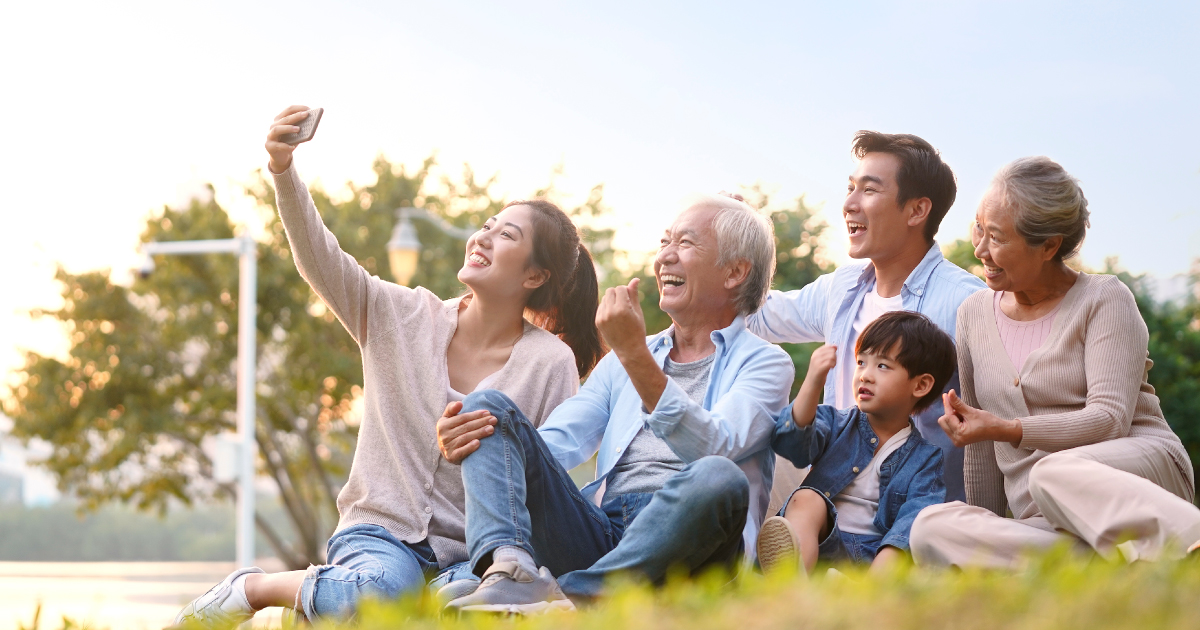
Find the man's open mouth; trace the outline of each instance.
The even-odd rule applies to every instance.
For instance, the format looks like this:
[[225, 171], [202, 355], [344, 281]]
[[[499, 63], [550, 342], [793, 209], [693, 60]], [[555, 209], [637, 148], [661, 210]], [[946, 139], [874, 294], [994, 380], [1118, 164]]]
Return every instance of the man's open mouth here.
[[664, 285], [676, 287], [681, 286], [685, 283], [683, 278], [675, 275], [667, 274], [660, 275], [660, 280]]
[[866, 230], [866, 225], [858, 222], [848, 221], [846, 224], [850, 235], [855, 235]]

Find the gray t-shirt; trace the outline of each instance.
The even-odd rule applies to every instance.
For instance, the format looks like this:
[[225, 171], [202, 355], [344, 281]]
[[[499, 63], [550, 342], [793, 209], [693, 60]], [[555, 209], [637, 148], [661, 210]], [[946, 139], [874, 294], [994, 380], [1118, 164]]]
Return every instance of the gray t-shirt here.
[[[665, 441], [655, 435], [647, 426], [643, 426], [610, 472], [605, 492], [605, 496], [633, 493], [652, 493], [661, 488], [671, 476], [682, 470], [686, 464], [671, 449]], [[692, 401], [701, 404], [707, 388], [712, 364], [715, 358], [715, 352], [700, 360], [688, 363], [676, 363], [668, 358], [664, 367], [664, 373], [682, 387]]]

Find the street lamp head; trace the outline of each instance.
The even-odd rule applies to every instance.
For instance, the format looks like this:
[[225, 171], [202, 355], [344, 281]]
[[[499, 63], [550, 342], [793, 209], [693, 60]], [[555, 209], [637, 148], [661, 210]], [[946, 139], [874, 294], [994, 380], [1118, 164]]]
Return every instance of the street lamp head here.
[[393, 276], [397, 283], [403, 285], [408, 285], [416, 271], [421, 245], [414, 226], [407, 215], [406, 209], [397, 210], [398, 220], [387, 246], [390, 268]]
[[143, 252], [143, 256], [142, 261], [137, 270], [138, 275], [142, 279], [147, 279], [155, 271], [156, 267], [152, 256], [147, 252]]

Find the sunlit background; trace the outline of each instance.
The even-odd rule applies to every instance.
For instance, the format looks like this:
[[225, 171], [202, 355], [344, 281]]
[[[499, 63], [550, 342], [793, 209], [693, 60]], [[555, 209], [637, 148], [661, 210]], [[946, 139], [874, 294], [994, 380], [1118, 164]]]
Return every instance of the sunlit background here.
[[[134, 246], [145, 217], [165, 204], [179, 204], [211, 181], [221, 203], [239, 217], [250, 213], [241, 188], [264, 163], [263, 134], [275, 113], [292, 102], [327, 108], [317, 139], [297, 153], [302, 175], [336, 193], [347, 180], [367, 181], [375, 154], [413, 166], [432, 153], [450, 170], [467, 161], [482, 175], [499, 174], [501, 191], [520, 196], [545, 183], [553, 166], [564, 163], [568, 177], [559, 185], [580, 192], [602, 181], [619, 227], [618, 245], [635, 250], [651, 247], [678, 199], [691, 190], [715, 190], [760, 181], [788, 196], [804, 193], [836, 222], [850, 160], [849, 139], [858, 128], [917, 133], [938, 147], [959, 176], [959, 200], [944, 223], [942, 241], [960, 237], [990, 174], [1005, 161], [1028, 154], [1048, 154], [1081, 178], [1095, 215], [1082, 259], [1092, 266], [1115, 254], [1131, 272], [1151, 272], [1172, 292], [1200, 249], [1200, 157], [1196, 102], [1200, 102], [1200, 5], [1193, 3], [922, 2], [918, 3], [489, 3], [253, 3], [215, 1], [184, 7], [177, 3], [9, 3], [0, 22], [2, 155], [0, 169], [5, 205], [0, 261], [9, 279], [0, 295], [0, 369], [18, 367], [20, 347], [51, 351], [64, 345], [54, 325], [29, 321], [26, 309], [56, 304], [55, 264], [77, 271], [110, 266], [120, 274], [135, 264]], [[832, 231], [828, 251], [837, 260], [844, 255], [844, 236]]]
[[[29, 318], [30, 309], [58, 307], [57, 264], [73, 272], [107, 267], [121, 283], [138, 263], [135, 247], [146, 217], [167, 205], [179, 207], [212, 183], [217, 201], [237, 219], [255, 226], [257, 209], [243, 189], [265, 163], [264, 136], [273, 115], [293, 102], [326, 108], [317, 138], [296, 152], [301, 176], [338, 196], [347, 181], [370, 183], [375, 155], [412, 167], [433, 154], [442, 170], [456, 175], [466, 162], [484, 176], [499, 175], [496, 191], [511, 197], [528, 196], [562, 166], [558, 187], [581, 198], [594, 185], [603, 182], [619, 249], [648, 251], [685, 194], [760, 183], [783, 198], [806, 197], [835, 228], [826, 232], [825, 254], [836, 263], [846, 260], [840, 213], [852, 134], [860, 129], [915, 133], [937, 146], [959, 177], [959, 199], [942, 226], [941, 243], [961, 237], [992, 172], [1016, 156], [1048, 154], [1081, 179], [1094, 215], [1081, 259], [1092, 268], [1117, 255], [1120, 267], [1155, 278], [1159, 298], [1172, 299], [1188, 291], [1187, 275], [1200, 252], [1200, 122], [1200, 4], [1193, 2], [645, 3], [412, 2], [262, 3], [215, 0], [196, 4], [111, 2], [7, 3], [0, 15], [0, 181], [4, 204], [0, 264], [8, 277], [0, 294], [0, 374], [10, 381], [25, 349], [56, 355], [68, 347], [57, 324]], [[27, 478], [25, 502], [49, 501], [56, 495], [47, 478]], [[18, 467], [27, 454], [9, 444], [0, 459]]]

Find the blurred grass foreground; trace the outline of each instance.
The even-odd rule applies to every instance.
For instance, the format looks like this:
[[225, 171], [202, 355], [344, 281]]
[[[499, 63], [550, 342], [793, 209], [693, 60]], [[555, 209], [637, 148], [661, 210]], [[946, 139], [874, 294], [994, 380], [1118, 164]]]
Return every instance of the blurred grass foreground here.
[[653, 629], [657, 630], [754, 629], [916, 629], [1086, 628], [1093, 630], [1124, 628], [1197, 628], [1200, 622], [1200, 561], [1125, 564], [1077, 557], [1062, 550], [1033, 560], [1022, 572], [931, 570], [903, 566], [878, 577], [856, 569], [839, 567], [843, 575], [823, 573], [807, 579], [797, 574], [764, 576], [748, 571], [732, 580], [716, 573], [692, 580], [675, 580], [659, 590], [633, 584], [620, 585], [600, 606], [575, 612], [524, 618], [486, 616], [442, 617], [429, 597], [394, 603], [367, 602], [354, 625], [318, 624], [318, 628], [356, 627], [365, 630], [403, 628], [490, 629]]

